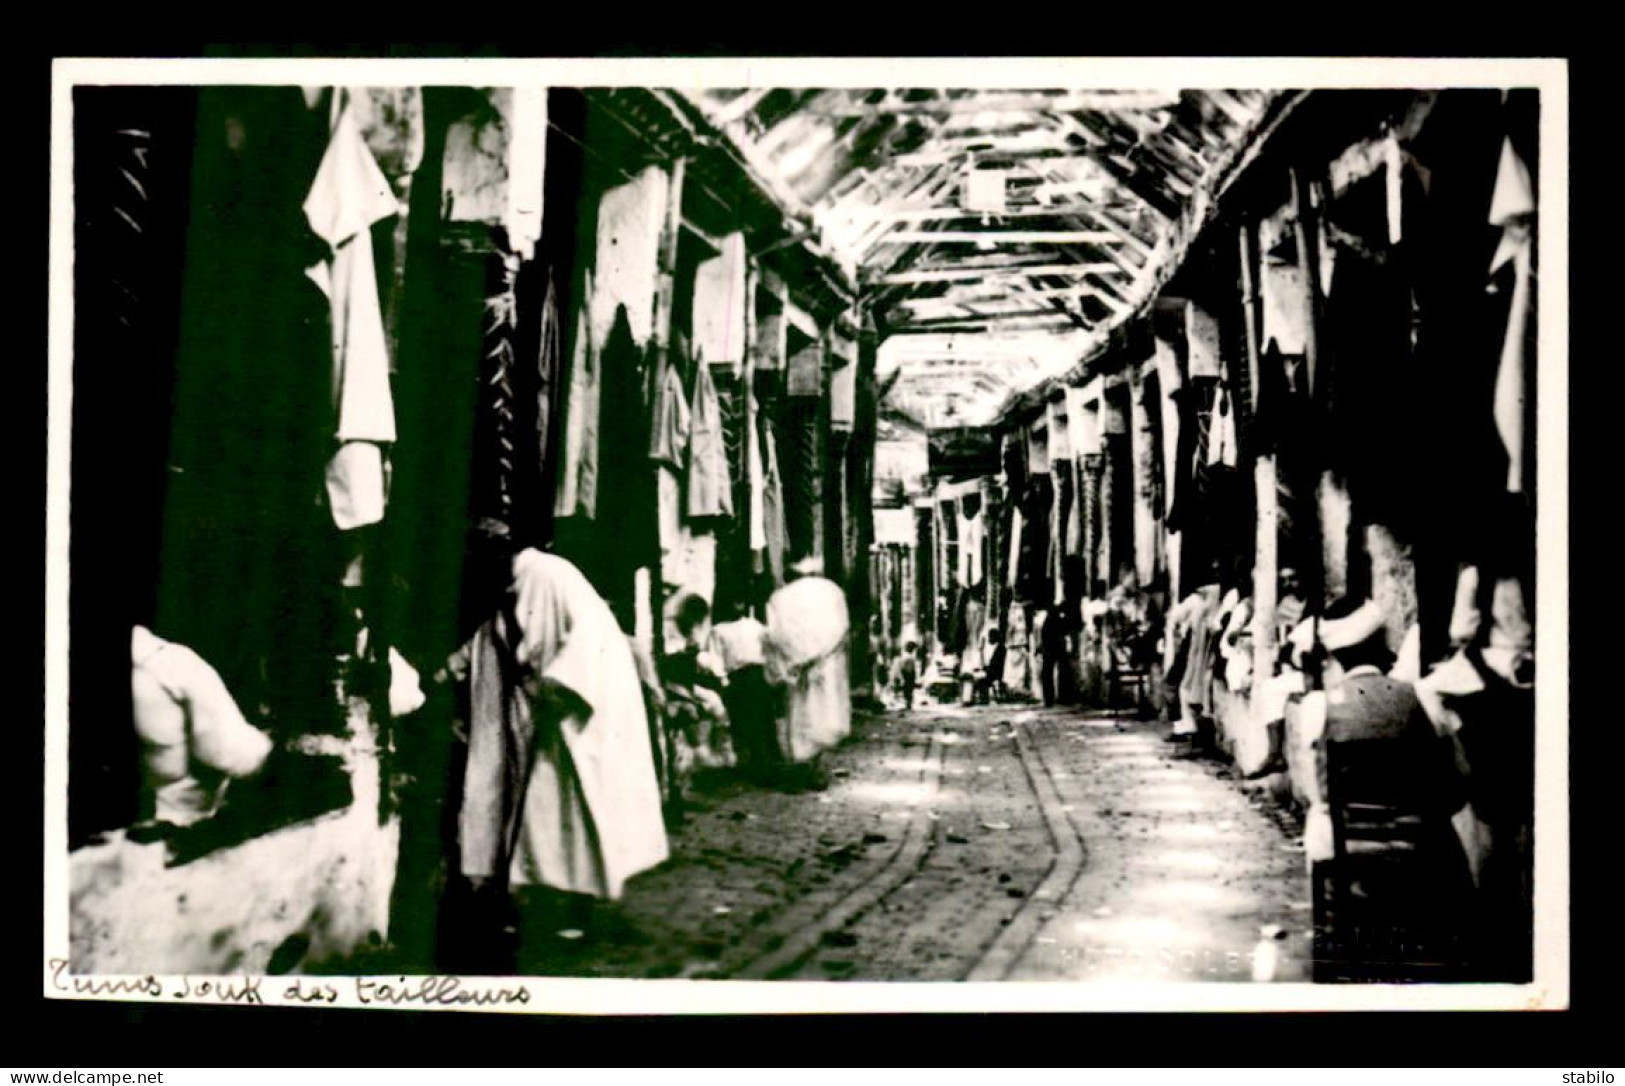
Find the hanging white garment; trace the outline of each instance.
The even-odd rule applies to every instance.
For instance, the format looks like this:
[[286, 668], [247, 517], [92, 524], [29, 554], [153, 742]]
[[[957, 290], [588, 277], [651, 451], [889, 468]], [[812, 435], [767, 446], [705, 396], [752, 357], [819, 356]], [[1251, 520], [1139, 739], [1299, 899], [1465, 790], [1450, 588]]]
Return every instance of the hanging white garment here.
[[1464, 653], [1458, 652], [1412, 685], [1418, 700], [1439, 736], [1455, 735], [1464, 724], [1454, 707], [1454, 700], [1482, 692], [1486, 687], [1483, 678]]
[[1492, 276], [1510, 261], [1514, 267], [1514, 286], [1495, 386], [1493, 411], [1496, 427], [1509, 456], [1507, 491], [1520, 494], [1524, 488], [1524, 412], [1526, 380], [1525, 340], [1530, 312], [1533, 246], [1531, 221], [1535, 208], [1532, 184], [1528, 169], [1507, 138], [1503, 145], [1488, 222], [1503, 229], [1502, 239], [1489, 269]]
[[967, 583], [972, 586], [979, 584], [984, 580], [984, 552], [986, 540], [985, 521], [981, 512], [969, 519], [971, 534], [968, 544], [969, 563], [968, 567], [969, 579]]
[[352, 441], [341, 445], [327, 463], [325, 477], [330, 510], [337, 528], [347, 530], [380, 522], [385, 514], [387, 487], [382, 447], [374, 442]]
[[1422, 677], [1420, 650], [1420, 625], [1413, 622], [1407, 629], [1397, 654], [1394, 665], [1390, 668], [1389, 677], [1396, 680], [1416, 684]]
[[388, 697], [391, 715], [397, 717], [408, 715], [420, 709], [428, 700], [422, 689], [419, 673], [393, 645], [388, 651], [390, 681]]
[[600, 395], [598, 364], [589, 307], [594, 294], [594, 276], [590, 268], [583, 276], [582, 300], [577, 311], [576, 327], [566, 390], [555, 509], [556, 516], [595, 516], [597, 485], [597, 441]]
[[[331, 397], [336, 417], [335, 437], [341, 446], [328, 467], [328, 490], [337, 526], [348, 529], [381, 520], [385, 503], [381, 445], [396, 439], [387, 347], [374, 267], [371, 227], [399, 210], [390, 186], [363, 138], [347, 100], [342, 102], [333, 124], [330, 140], [302, 209], [313, 232], [330, 247], [330, 257], [307, 268], [306, 273], [328, 298], [331, 309], [332, 353]], [[352, 442], [374, 443], [372, 449], [345, 449]]]
[[1222, 374], [1219, 328], [1215, 318], [1197, 305], [1187, 302], [1185, 306], [1186, 357], [1188, 374], [1193, 378], [1219, 378]]
[[1024, 525], [1023, 515], [1019, 508], [1012, 509], [1006, 580], [1006, 586], [1013, 588], [1017, 583], [1019, 572], [1019, 561]]
[[1210, 425], [1207, 462], [1208, 466], [1221, 465], [1235, 467], [1237, 463], [1237, 440], [1234, 408], [1228, 388], [1221, 385], [1216, 398]]
[[961, 509], [964, 501], [962, 497], [956, 505], [956, 513], [959, 545], [957, 558], [959, 583], [966, 587], [974, 586], [982, 580], [983, 574], [982, 554], [984, 539], [981, 514], [966, 516]]
[[747, 400], [746, 445], [746, 465], [749, 496], [749, 508], [747, 512], [749, 532], [749, 546], [752, 551], [762, 551], [767, 545], [765, 506], [766, 476], [759, 442], [758, 419], [760, 409], [753, 394], [749, 394]]
[[1482, 614], [1478, 605], [1479, 573], [1476, 566], [1463, 566], [1459, 572], [1458, 579], [1448, 631], [1449, 641], [1454, 645], [1463, 645], [1473, 640], [1479, 631], [1482, 621]]
[[545, 168], [545, 151], [548, 128], [547, 87], [518, 87], [510, 90], [504, 118], [508, 134], [508, 166], [507, 207], [504, 221], [510, 250], [526, 261], [533, 256], [535, 243], [541, 238]]

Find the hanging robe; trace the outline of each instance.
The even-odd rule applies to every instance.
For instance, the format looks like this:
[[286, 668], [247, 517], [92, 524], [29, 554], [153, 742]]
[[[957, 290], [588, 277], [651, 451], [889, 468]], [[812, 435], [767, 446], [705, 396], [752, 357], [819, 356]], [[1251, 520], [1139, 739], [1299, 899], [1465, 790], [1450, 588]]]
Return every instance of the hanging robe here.
[[371, 226], [399, 211], [392, 189], [364, 139], [347, 99], [334, 120], [329, 143], [303, 207], [312, 231], [329, 247], [330, 255], [305, 270], [331, 304], [332, 360], [332, 404], [336, 420], [334, 435], [339, 446], [327, 466], [326, 481], [331, 512], [339, 529], [350, 529], [382, 521], [386, 502], [384, 447], [396, 440], [388, 354], [373, 257]]
[[667, 365], [657, 397], [649, 454], [657, 469], [657, 500], [659, 512], [659, 537], [663, 561], [669, 561], [681, 537], [681, 506], [679, 498], [679, 477], [688, 454], [691, 426], [690, 409], [677, 365]]
[[690, 520], [733, 517], [732, 484], [720, 405], [708, 364], [700, 357], [695, 362], [694, 394], [690, 411], [691, 425], [689, 441], [686, 486], [686, 512]]
[[785, 555], [787, 548], [787, 528], [784, 487], [778, 457], [775, 433], [771, 426], [764, 426], [761, 433], [764, 451], [763, 506], [763, 523], [767, 566], [776, 584], [783, 584]]
[[600, 391], [598, 359], [593, 334], [590, 307], [594, 294], [594, 274], [589, 269], [584, 276], [564, 398], [564, 427], [561, 439], [555, 512], [559, 517], [582, 516], [590, 518], [596, 514], [598, 431]]
[[759, 426], [760, 409], [753, 394], [747, 393], [746, 442], [746, 467], [749, 496], [748, 518], [749, 522], [749, 546], [752, 552], [762, 551], [767, 545], [767, 533], [765, 516], [766, 474], [760, 441]]
[[1490, 225], [1502, 228], [1502, 238], [1489, 269], [1492, 278], [1510, 262], [1512, 269], [1513, 286], [1505, 336], [1501, 350], [1494, 391], [1494, 421], [1509, 458], [1506, 490], [1519, 494], [1526, 489], [1525, 440], [1525, 399], [1527, 394], [1526, 341], [1531, 311], [1533, 243], [1531, 220], [1536, 207], [1529, 170], [1515, 150], [1510, 139], [1504, 140], [1489, 216]]

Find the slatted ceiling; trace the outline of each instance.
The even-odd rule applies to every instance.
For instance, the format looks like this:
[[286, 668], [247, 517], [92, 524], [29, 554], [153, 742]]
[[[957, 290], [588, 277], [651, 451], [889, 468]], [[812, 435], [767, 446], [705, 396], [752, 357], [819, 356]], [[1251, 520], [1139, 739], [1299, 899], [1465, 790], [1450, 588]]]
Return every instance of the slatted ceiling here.
[[[686, 95], [691, 104], [722, 128], [787, 203], [799, 200], [818, 230], [822, 245], [852, 269], [884, 336], [963, 329], [961, 339], [1035, 345], [978, 365], [977, 371], [1007, 375], [960, 384], [959, 417], [976, 417], [991, 401], [1064, 369], [1061, 361], [1035, 369], [1013, 361], [1046, 345], [1104, 334], [1133, 314], [1177, 249], [1164, 243], [1191, 204], [1215, 184], [1218, 168], [1251, 138], [1276, 96], [1273, 92], [1225, 90], [1146, 91], [895, 88], [723, 90]], [[1006, 171], [1004, 211], [986, 213], [962, 207], [964, 177], [975, 168]], [[894, 392], [939, 414], [958, 371], [914, 387], [905, 368]], [[911, 356], [905, 367], [925, 366], [931, 359]]]

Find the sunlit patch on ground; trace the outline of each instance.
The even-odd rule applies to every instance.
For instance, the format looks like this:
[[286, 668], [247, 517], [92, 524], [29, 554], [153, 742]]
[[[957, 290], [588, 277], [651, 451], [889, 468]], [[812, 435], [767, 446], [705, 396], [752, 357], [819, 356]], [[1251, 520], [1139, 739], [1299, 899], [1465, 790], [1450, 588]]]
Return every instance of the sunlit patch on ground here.
[[[789, 794], [724, 777], [672, 833], [673, 860], [632, 882], [622, 903], [602, 908], [592, 929], [527, 956], [536, 970], [564, 975], [714, 979], [751, 975], [752, 963], [797, 938], [810, 947], [780, 974], [787, 980], [963, 980], [1008, 930], [1022, 930], [1008, 979], [1138, 982], [1249, 982], [1290, 976], [1293, 961], [1272, 947], [1263, 968], [1254, 968], [1261, 927], [1277, 925], [1297, 937], [1307, 924], [1301, 855], [1284, 852], [1285, 835], [1208, 766], [1172, 760], [1156, 725], [1062, 710], [950, 707], [858, 719], [852, 740], [828, 755], [832, 784], [825, 792]], [[1058, 833], [1081, 851], [1077, 877], [1057, 880]], [[831, 926], [831, 909], [869, 895], [859, 914]]]

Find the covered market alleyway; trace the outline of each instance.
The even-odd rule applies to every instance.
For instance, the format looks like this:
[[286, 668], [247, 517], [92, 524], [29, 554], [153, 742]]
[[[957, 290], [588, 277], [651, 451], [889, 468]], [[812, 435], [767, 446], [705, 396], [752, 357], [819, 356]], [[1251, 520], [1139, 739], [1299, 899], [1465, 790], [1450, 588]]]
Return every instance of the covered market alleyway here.
[[522, 915], [518, 971], [525, 975], [831, 980], [1040, 980], [1299, 981], [1307, 979], [1311, 916], [1303, 881], [1303, 849], [1291, 823], [1262, 797], [1235, 788], [1232, 770], [1211, 762], [1172, 759], [1156, 729], [1125, 716], [1019, 706], [955, 706], [860, 716], [851, 739], [831, 755], [832, 784], [817, 795], [765, 791], [719, 776], [673, 834], [673, 860], [631, 882], [621, 903], [601, 906], [588, 931], [562, 929], [537, 911]]

